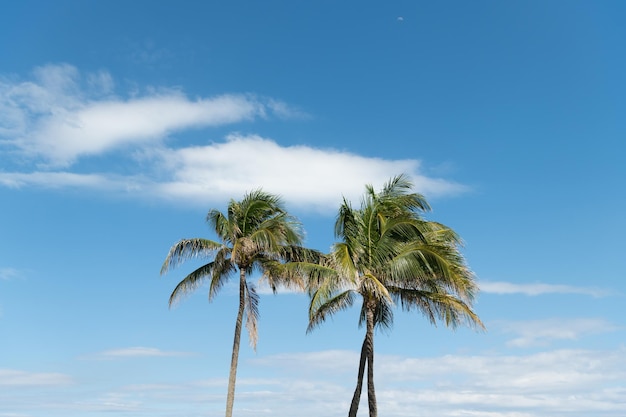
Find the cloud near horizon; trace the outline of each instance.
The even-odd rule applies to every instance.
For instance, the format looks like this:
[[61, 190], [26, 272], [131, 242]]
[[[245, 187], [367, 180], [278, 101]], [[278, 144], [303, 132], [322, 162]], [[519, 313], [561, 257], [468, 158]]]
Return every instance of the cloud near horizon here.
[[[281, 195], [287, 203], [311, 211], [322, 212], [335, 209], [343, 197], [356, 201], [367, 183], [380, 187], [393, 176], [403, 173], [411, 177], [417, 191], [429, 197], [455, 194], [467, 191], [467, 186], [427, 175], [418, 159], [386, 159], [358, 155], [347, 150], [321, 149], [306, 145], [285, 146], [272, 139], [255, 134], [230, 133], [221, 141], [176, 146], [175, 136], [193, 130], [270, 118], [283, 119], [303, 116], [302, 112], [276, 99], [262, 99], [250, 94], [226, 94], [215, 97], [190, 99], [179, 90], [151, 88], [144, 94], [124, 98], [114, 94], [115, 83], [111, 75], [104, 71], [84, 75], [68, 64], [44, 66], [36, 69], [32, 81], [14, 81], [0, 77], [0, 156], [13, 162], [13, 170], [0, 170], [0, 186], [13, 188], [30, 187], [87, 189], [162, 199], [185, 204], [208, 204], [226, 201], [258, 188]], [[118, 157], [118, 171], [109, 168], [94, 170], [93, 166], [103, 166], [98, 158]]]
[[[422, 415], [436, 415], [446, 417], [471, 416], [516, 417], [523, 416], [552, 415], [617, 417], [622, 415], [623, 396], [626, 392], [623, 382], [626, 375], [624, 347], [611, 350], [564, 349], [543, 351], [525, 355], [503, 355], [499, 354], [465, 355], [451, 354], [423, 357], [377, 354], [377, 395], [379, 408], [394, 416], [409, 416], [419, 409]], [[242, 415], [251, 417], [261, 415], [340, 416], [348, 409], [355, 382], [359, 353], [353, 350], [327, 350], [266, 355], [246, 359], [238, 377], [237, 403]], [[222, 408], [226, 378], [214, 377], [209, 379], [179, 379], [175, 382], [140, 380], [89, 391], [76, 384], [65, 388], [64, 394], [48, 398], [48, 402], [74, 416], [84, 415], [88, 411], [132, 411], [134, 415], [154, 415], [154, 407], [200, 417], [209, 407]], [[19, 401], [14, 394], [26, 386], [61, 387], [73, 383], [69, 376], [61, 374], [32, 373], [13, 370], [0, 370], [0, 397], [9, 408]], [[270, 378], [259, 377], [259, 371], [265, 373], [268, 369], [272, 370]], [[362, 410], [368, 409], [364, 392], [361, 399]]]
[[481, 292], [501, 295], [520, 294], [531, 296], [536, 296], [550, 294], [576, 294], [592, 296], [596, 298], [611, 295], [610, 291], [603, 289], [591, 287], [581, 287], [566, 285], [538, 283], [524, 283], [520, 284], [500, 281], [482, 281], [479, 283]]
[[534, 320], [511, 322], [503, 322], [498, 325], [506, 333], [511, 333], [517, 336], [507, 342], [507, 346], [519, 348], [523, 348], [539, 346], [546, 346], [555, 341], [570, 340], [576, 340], [586, 336], [603, 333], [611, 332], [619, 330], [619, 327], [603, 319], [591, 318], [577, 318], [573, 319], [557, 318], [551, 318], [549, 319]]
[[[385, 409], [389, 415], [413, 415], [416, 409], [422, 410], [423, 415], [460, 416], [471, 415], [516, 416], [555, 415], [575, 404], [576, 411], [569, 414], [579, 416], [593, 415], [618, 416], [621, 401], [615, 402], [626, 388], [621, 382], [626, 374], [622, 357], [625, 349], [619, 348], [612, 351], [602, 351], [561, 349], [539, 352], [527, 355], [448, 355], [420, 358], [380, 354], [376, 356], [377, 394], [380, 409]], [[358, 352], [338, 350], [274, 355], [250, 360], [252, 367], [280, 369], [288, 376], [296, 375], [314, 388], [319, 374], [335, 382], [339, 389], [344, 389], [345, 400], [351, 397], [351, 383], [355, 367], [358, 363]], [[306, 399], [285, 386], [282, 403]], [[337, 394], [328, 392], [324, 395], [326, 403], [339, 404], [342, 398]], [[292, 377], [284, 379], [294, 386]], [[362, 396], [362, 406], [367, 407]]]
[[53, 386], [65, 386], [73, 383], [73, 379], [68, 375], [60, 373], [30, 372], [21, 370], [9, 369], [0, 369], [0, 386], [21, 388], [30, 387]]

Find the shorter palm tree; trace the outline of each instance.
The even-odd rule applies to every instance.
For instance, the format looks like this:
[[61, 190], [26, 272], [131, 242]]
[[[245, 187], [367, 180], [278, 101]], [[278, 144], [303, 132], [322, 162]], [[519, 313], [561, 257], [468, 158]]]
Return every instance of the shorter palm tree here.
[[226, 417], [232, 416], [241, 332], [244, 312], [246, 316], [246, 325], [252, 346], [256, 348], [257, 338], [258, 304], [259, 298], [254, 286], [247, 278], [255, 271], [262, 272], [274, 291], [280, 285], [304, 287], [303, 279], [294, 271], [284, 267], [284, 261], [315, 261], [316, 252], [300, 247], [303, 235], [300, 222], [286, 212], [281, 201], [277, 196], [258, 190], [246, 194], [241, 201], [230, 200], [226, 214], [214, 209], [208, 212], [207, 221], [219, 239], [218, 241], [200, 238], [184, 239], [172, 246], [161, 269], [161, 275], [185, 261], [194, 258], [208, 258], [210, 261], [189, 274], [176, 286], [169, 300], [170, 307], [184, 295], [196, 289], [205, 281], [209, 281], [209, 302], [213, 299], [226, 282], [238, 272], [239, 282], [239, 306], [236, 320], [227, 395]]
[[377, 405], [374, 386], [374, 328], [389, 327], [393, 324], [393, 307], [398, 302], [404, 310], [419, 310], [434, 324], [441, 319], [448, 327], [464, 324], [476, 327], [484, 327], [470, 306], [477, 288], [474, 278], [459, 251], [460, 239], [451, 229], [441, 224], [424, 220], [420, 215], [431, 208], [422, 196], [411, 192], [412, 184], [405, 176], [396, 176], [378, 194], [369, 184], [359, 209], [354, 209], [345, 199], [340, 208], [335, 227], [335, 234], [341, 240], [334, 245], [331, 253], [317, 266], [308, 266], [310, 301], [308, 331], [312, 330], [335, 312], [349, 308], [359, 296], [362, 300], [359, 325], [366, 324], [366, 333], [362, 346], [356, 387], [348, 416], [355, 417], [358, 409], [365, 369], [367, 365], [368, 403], [370, 417], [377, 417]]

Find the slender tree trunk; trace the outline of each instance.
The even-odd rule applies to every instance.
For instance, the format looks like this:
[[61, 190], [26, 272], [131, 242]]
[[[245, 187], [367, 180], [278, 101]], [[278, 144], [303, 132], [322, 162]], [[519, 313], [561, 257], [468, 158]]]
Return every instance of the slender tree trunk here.
[[357, 380], [357, 385], [354, 393], [349, 412], [349, 417], [356, 417], [360, 401], [360, 398], [362, 390], [363, 380], [366, 361], [367, 357], [366, 352], [366, 339], [364, 339], [361, 350], [359, 368]]
[[243, 315], [245, 307], [245, 271], [241, 269], [240, 274], [239, 306], [236, 323], [234, 337], [228, 385], [227, 401], [226, 406], [226, 417], [232, 417], [235, 392], [235, 388], [237, 368], [241, 334]]
[[377, 417], [377, 405], [374, 384], [374, 312], [372, 307], [368, 306], [366, 313], [366, 342], [367, 364], [368, 368], [367, 377], [368, 400], [369, 412], [369, 417]]

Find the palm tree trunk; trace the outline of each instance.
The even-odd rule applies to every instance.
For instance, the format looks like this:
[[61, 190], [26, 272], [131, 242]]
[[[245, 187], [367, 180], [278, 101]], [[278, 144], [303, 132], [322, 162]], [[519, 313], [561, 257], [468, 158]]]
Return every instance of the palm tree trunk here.
[[369, 417], [377, 417], [377, 405], [374, 384], [374, 330], [374, 309], [368, 306], [366, 313], [366, 340], [365, 338], [368, 370], [367, 377]]
[[239, 352], [242, 323], [245, 306], [245, 270], [240, 270], [239, 306], [236, 323], [234, 337], [230, 370], [228, 384], [228, 388], [226, 408], [226, 417], [232, 417], [235, 392], [235, 386]]
[[364, 339], [361, 350], [359, 368], [357, 380], [357, 385], [354, 393], [349, 412], [349, 417], [356, 417], [360, 400], [361, 393], [362, 389], [365, 366], [367, 357], [366, 354], [366, 339]]

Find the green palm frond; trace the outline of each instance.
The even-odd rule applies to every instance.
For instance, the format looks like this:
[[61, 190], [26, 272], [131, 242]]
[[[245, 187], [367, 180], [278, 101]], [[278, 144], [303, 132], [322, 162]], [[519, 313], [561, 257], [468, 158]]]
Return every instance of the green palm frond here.
[[355, 294], [353, 290], [346, 290], [335, 295], [331, 296], [323, 291], [322, 288], [315, 292], [312, 298], [313, 301], [309, 313], [309, 324], [307, 328], [307, 333], [311, 331], [325, 320], [329, 316], [339, 311], [349, 308], [353, 304]]
[[[431, 209], [425, 198], [420, 194], [412, 192], [412, 183], [405, 174], [394, 177], [378, 192], [370, 185], [366, 185], [359, 209], [353, 208], [346, 199], [341, 204], [335, 224], [335, 235], [341, 240], [332, 246], [329, 266], [337, 271], [336, 275], [326, 274], [327, 279], [339, 280], [333, 288], [354, 285], [355, 291], [363, 297], [375, 311], [377, 323], [381, 326], [389, 326], [393, 320], [392, 309], [394, 301], [417, 308], [434, 324], [439, 319], [452, 326], [468, 320], [475, 324], [478, 318], [470, 307], [477, 289], [474, 275], [469, 269], [459, 249], [462, 244], [460, 237], [451, 229], [443, 224], [424, 220], [421, 215]], [[334, 293], [326, 281], [317, 281], [311, 293], [310, 317], [315, 317], [315, 309], [325, 305], [322, 300], [332, 299]], [[407, 296], [399, 297], [400, 291], [406, 291]], [[419, 294], [429, 298], [420, 299]]]
[[306, 279], [307, 292], [312, 297], [315, 292], [324, 286], [329, 294], [346, 288], [354, 286], [354, 282], [350, 282], [350, 285], [345, 283], [350, 281], [348, 280], [340, 278], [339, 272], [333, 265], [331, 261], [327, 258], [321, 258], [320, 263], [302, 262], [296, 264], [300, 272]]
[[169, 271], [169, 270], [178, 266], [183, 262], [192, 258], [207, 257], [217, 250], [222, 247], [222, 244], [212, 240], [195, 238], [193, 239], [182, 239], [171, 248], [161, 268], [161, 275]]
[[258, 324], [259, 312], [258, 305], [260, 300], [253, 283], [245, 282], [245, 300], [246, 322], [246, 327], [248, 331], [251, 346], [256, 350], [256, 347], [258, 339]]
[[286, 262], [304, 262], [316, 264], [320, 263], [325, 255], [321, 251], [313, 249], [305, 248], [301, 246], [293, 245], [285, 245], [281, 247], [280, 256], [286, 260]]
[[[261, 279], [265, 282], [276, 292], [279, 286], [302, 291], [306, 290], [307, 284], [315, 281], [319, 281], [318, 277], [322, 272], [322, 259], [324, 255], [319, 251], [291, 245], [289, 246], [282, 246], [278, 257], [263, 257], [259, 261], [263, 275]], [[309, 277], [307, 282], [304, 277]]]
[[172, 247], [161, 269], [162, 274], [191, 258], [206, 257], [210, 259], [209, 263], [190, 274], [176, 288], [172, 301], [199, 286], [200, 278], [210, 278], [209, 301], [213, 298], [237, 269], [248, 275], [256, 270], [282, 284], [293, 287], [304, 288], [303, 276], [299, 274], [300, 268], [282, 266], [291, 261], [317, 263], [322, 256], [320, 252], [307, 249], [300, 246], [303, 236], [301, 223], [297, 219], [286, 212], [279, 197], [259, 189], [245, 194], [241, 201], [230, 200], [225, 214], [214, 208], [207, 213], [206, 220], [221, 242], [205, 239], [183, 239]]
[[[404, 266], [408, 268], [396, 273], [396, 277], [407, 282], [407, 286], [411, 287], [419, 286], [421, 281], [436, 279], [439, 285], [468, 302], [472, 301], [477, 290], [477, 286], [473, 274], [466, 265], [465, 261], [456, 248], [446, 245], [435, 245], [416, 243], [410, 243], [405, 246], [402, 253], [395, 259], [392, 267]], [[415, 275], [411, 281], [411, 274]], [[395, 260], [401, 262], [396, 264]]]
[[254, 244], [254, 251], [259, 252], [276, 252], [280, 251], [281, 244], [283, 241], [283, 237], [275, 229], [267, 228], [261, 228], [252, 232], [248, 237], [249, 241]]
[[264, 259], [259, 260], [263, 273], [260, 281], [267, 283], [275, 294], [280, 286], [291, 289], [296, 289], [301, 291], [305, 290], [306, 284], [301, 271], [301, 267], [296, 262], [288, 263], [283, 263], [277, 260], [264, 258]]
[[217, 252], [212, 263], [214, 266], [212, 270], [210, 287], [209, 288], [209, 295], [207, 296], [211, 302], [226, 282], [235, 273], [236, 269], [235, 265], [231, 261], [229, 248], [224, 248]]
[[353, 210], [350, 203], [344, 198], [342, 203], [339, 209], [335, 224], [335, 236], [339, 238], [344, 238], [348, 236], [353, 236], [358, 234], [358, 225], [361, 220], [355, 217], [358, 213]]
[[182, 298], [195, 290], [203, 284], [204, 280], [211, 276], [215, 264], [212, 262], [198, 268], [180, 281], [173, 291], [169, 299], [169, 306], [171, 307], [177, 303]]
[[242, 235], [250, 235], [251, 232], [259, 228], [262, 223], [276, 215], [284, 212], [281, 199], [277, 196], [258, 189], [246, 194], [240, 204], [236, 205], [237, 209], [233, 211], [233, 216], [236, 216], [237, 222], [240, 226]]
[[232, 230], [232, 225], [227, 217], [220, 211], [216, 209], [211, 209], [206, 216], [206, 220], [217, 236], [224, 242], [232, 245], [233, 241], [232, 241], [234, 234]]
[[393, 297], [399, 301], [403, 309], [407, 311], [416, 309], [424, 313], [434, 325], [437, 319], [443, 321], [445, 325], [454, 328], [462, 324], [472, 328], [484, 329], [484, 325], [477, 315], [473, 311], [470, 306], [458, 298], [450, 294], [443, 292], [436, 292], [393, 287], [388, 288]]
[[340, 270], [345, 272], [345, 276], [354, 275], [357, 270], [356, 262], [360, 257], [353, 251], [357, 248], [351, 247], [347, 242], [337, 242], [334, 246], [330, 259], [332, 260], [334, 266]]

